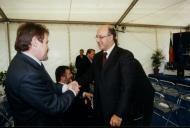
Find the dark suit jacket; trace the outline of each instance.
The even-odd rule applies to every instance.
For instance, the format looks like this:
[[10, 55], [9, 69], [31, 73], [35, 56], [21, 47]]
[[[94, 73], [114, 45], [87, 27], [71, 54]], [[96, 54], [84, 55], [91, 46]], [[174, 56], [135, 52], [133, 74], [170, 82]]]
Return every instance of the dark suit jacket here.
[[106, 124], [109, 124], [110, 119], [113, 113], [123, 118], [123, 122], [129, 122], [140, 115], [144, 115], [145, 119], [144, 121], [149, 121], [150, 117], [152, 114], [154, 91], [140, 63], [136, 60], [131, 52], [115, 46], [103, 68], [102, 63], [103, 51], [100, 52], [95, 55], [91, 69], [82, 77], [77, 80], [82, 85], [84, 85], [93, 80], [94, 80], [95, 84], [94, 101], [95, 113], [102, 117]]
[[50, 77], [43, 67], [42, 67], [35, 61], [29, 57], [21, 53], [17, 53], [10, 64], [7, 74], [6, 85], [6, 92], [9, 104], [12, 110], [13, 115], [15, 123], [15, 126], [40, 126], [59, 125], [58, 122], [59, 122], [55, 117], [60, 113], [64, 112], [70, 105], [75, 96], [71, 91], [67, 91], [62, 95], [62, 87], [55, 84]]
[[88, 56], [83, 55], [83, 58], [80, 57], [80, 55], [76, 57], [76, 60], [75, 65], [77, 69], [76, 79], [77, 78], [81, 76], [87, 71], [88, 67], [85, 66], [88, 66], [89, 62], [88, 58], [86, 57]]
[[[86, 73], [90, 68], [92, 64], [88, 58], [89, 57], [85, 57], [83, 65], [85, 69], [84, 69], [82, 73], [79, 77]], [[90, 88], [89, 84], [85, 85], [80, 88], [79, 96], [81, 96], [83, 92], [90, 92]]]

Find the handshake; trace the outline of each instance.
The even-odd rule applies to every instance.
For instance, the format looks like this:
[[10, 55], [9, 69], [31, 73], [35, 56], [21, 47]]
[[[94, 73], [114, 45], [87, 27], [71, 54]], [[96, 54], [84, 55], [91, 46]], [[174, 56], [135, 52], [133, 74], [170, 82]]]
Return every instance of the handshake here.
[[71, 90], [75, 95], [75, 96], [79, 93], [80, 89], [78, 89], [82, 86], [79, 85], [77, 81], [74, 81], [70, 82], [67, 86], [68, 90]]

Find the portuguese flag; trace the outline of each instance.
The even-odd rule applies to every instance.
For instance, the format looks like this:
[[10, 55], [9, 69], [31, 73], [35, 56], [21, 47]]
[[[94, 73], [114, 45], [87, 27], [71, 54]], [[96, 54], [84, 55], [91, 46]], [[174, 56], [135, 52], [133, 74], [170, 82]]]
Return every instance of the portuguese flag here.
[[174, 63], [174, 54], [173, 43], [171, 37], [170, 37], [169, 50], [169, 63], [172, 64]]

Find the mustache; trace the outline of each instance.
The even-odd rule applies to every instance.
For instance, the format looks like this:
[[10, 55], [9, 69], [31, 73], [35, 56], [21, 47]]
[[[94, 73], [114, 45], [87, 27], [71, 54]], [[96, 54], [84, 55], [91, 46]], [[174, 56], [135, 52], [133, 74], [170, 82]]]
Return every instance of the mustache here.
[[48, 60], [48, 57], [47, 54], [43, 60], [44, 61]]

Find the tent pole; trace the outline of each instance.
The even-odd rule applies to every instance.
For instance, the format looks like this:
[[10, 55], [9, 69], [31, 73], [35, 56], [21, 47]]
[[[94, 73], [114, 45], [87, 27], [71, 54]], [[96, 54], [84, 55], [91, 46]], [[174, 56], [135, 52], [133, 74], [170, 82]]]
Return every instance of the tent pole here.
[[71, 45], [70, 40], [71, 42], [70, 37], [70, 27], [68, 23], [67, 27], [68, 33], [68, 43], [69, 51], [68, 49], [69, 59], [69, 64], [71, 64]]
[[156, 48], [157, 51], [158, 47], [158, 34], [157, 36], [158, 32], [157, 34], [157, 29], [155, 29], [155, 36]]
[[8, 55], [9, 59], [8, 57], [9, 60], [9, 64], [11, 61], [11, 54], [10, 41], [10, 31], [9, 22], [6, 22], [6, 29], [7, 35], [8, 49], [8, 53], [9, 57]]
[[127, 9], [116, 23], [115, 25], [120, 25], [123, 20], [131, 10], [136, 4], [138, 1], [139, 0], [133, 0], [129, 7]]
[[[86, 25], [103, 25], [107, 24], [114, 25], [117, 23], [115, 22], [102, 22], [86, 21], [66, 21], [50, 20], [39, 20], [23, 19], [9, 19], [9, 22], [12, 23], [18, 23], [31, 22], [38, 23], [57, 24], [73, 24], [77, 25], [75, 24]], [[188, 27], [186, 26], [176, 26], [160, 25], [145, 24], [141, 24], [127, 23], [122, 23], [119, 25], [129, 27], [139, 27], [152, 28], [156, 28], [171, 29], [185, 29]], [[4, 22], [2, 21], [0, 20], [0, 22]]]

